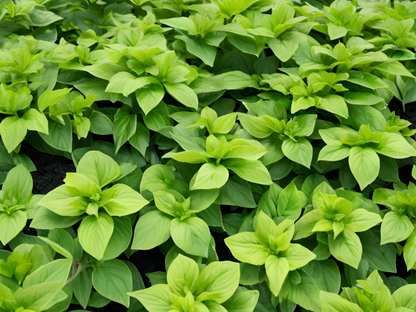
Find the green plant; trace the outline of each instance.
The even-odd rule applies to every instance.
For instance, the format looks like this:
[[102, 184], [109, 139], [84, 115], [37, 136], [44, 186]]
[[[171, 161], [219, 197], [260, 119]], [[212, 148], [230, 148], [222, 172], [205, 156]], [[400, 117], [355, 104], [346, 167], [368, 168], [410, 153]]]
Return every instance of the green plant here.
[[259, 294], [254, 290], [248, 290], [243, 287], [239, 287], [239, 268], [237, 263], [227, 261], [211, 263], [200, 271], [198, 264], [193, 260], [181, 255], [179, 255], [171, 264], [167, 271], [167, 284], [158, 284], [146, 289], [129, 293], [129, 296], [136, 298], [141, 302], [148, 311], [152, 312], [194, 310], [209, 311], [213, 310], [230, 311], [253, 311]]

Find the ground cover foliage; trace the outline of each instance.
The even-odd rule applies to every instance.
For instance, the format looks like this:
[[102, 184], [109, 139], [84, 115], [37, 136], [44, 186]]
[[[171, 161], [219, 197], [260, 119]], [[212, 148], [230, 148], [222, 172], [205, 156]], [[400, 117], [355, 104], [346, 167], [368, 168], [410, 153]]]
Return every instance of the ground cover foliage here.
[[[397, 115], [392, 107], [411, 108], [416, 99], [416, 65], [415, 2], [380, 0], [293, 1], [267, 0], [96, 0], [0, 0], [0, 254], [0, 311], [32, 312], [89, 311], [191, 311], [201, 312], [300, 311], [347, 312], [372, 311], [416, 311], [416, 187], [411, 176], [416, 150], [414, 125]], [[36, 168], [31, 159], [40, 154], [71, 160], [77, 168], [46, 194], [32, 194]], [[141, 263], [162, 263], [164, 267], [149, 271]]]

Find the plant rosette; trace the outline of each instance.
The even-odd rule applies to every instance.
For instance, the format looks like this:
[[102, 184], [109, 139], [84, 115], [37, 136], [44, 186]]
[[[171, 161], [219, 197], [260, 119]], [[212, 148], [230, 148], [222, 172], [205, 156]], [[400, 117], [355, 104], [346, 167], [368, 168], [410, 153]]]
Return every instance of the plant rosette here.
[[[110, 241], [112, 240], [111, 248], [118, 249], [120, 244], [127, 248], [130, 241], [131, 235], [123, 235], [122, 226], [128, 220], [128, 216], [137, 212], [149, 203], [139, 193], [128, 186], [120, 183], [107, 187], [121, 177], [122, 171], [119, 165], [110, 157], [98, 151], [90, 151], [82, 157], [78, 164], [76, 173], [66, 173], [65, 184], [56, 188], [43, 197], [39, 204], [60, 216], [75, 217], [74, 223], [82, 219], [78, 232], [79, 241], [84, 250], [94, 257], [99, 260], [103, 258]], [[132, 222], [128, 221], [129, 228]]]

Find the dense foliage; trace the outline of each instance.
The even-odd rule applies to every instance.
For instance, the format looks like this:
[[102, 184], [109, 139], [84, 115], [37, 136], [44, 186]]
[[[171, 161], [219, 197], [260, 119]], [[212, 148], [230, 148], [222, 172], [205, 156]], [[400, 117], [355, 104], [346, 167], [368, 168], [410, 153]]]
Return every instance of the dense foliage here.
[[[393, 111], [392, 104], [404, 111], [416, 101], [416, 2], [381, 0], [209, 0], [0, 0], [0, 269], [0, 312], [106, 311], [195, 312], [307, 311], [340, 312], [379, 311], [416, 311], [416, 187], [410, 177], [416, 155], [415, 128]], [[46, 194], [32, 194], [35, 166], [24, 148], [30, 145], [40, 153], [66, 157], [76, 165], [76, 172], [68, 172], [61, 185]], [[133, 253], [155, 249], [164, 256], [165, 272], [139, 272]], [[143, 256], [159, 254], [142, 252]]]

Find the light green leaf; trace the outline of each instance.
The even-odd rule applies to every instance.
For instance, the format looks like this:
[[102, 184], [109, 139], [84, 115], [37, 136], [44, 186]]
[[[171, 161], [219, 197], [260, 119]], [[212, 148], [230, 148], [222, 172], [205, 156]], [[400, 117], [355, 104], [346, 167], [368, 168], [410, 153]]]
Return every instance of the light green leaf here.
[[271, 255], [266, 258], [265, 265], [266, 271], [269, 288], [273, 295], [277, 297], [279, 294], [285, 280], [289, 272], [289, 265], [288, 261], [284, 258], [279, 258], [275, 255]]
[[167, 281], [174, 293], [180, 296], [185, 297], [188, 291], [194, 292], [197, 284], [199, 273], [199, 268], [196, 262], [193, 260], [180, 254], [173, 260], [173, 261], [169, 267], [167, 274]]
[[18, 165], [10, 170], [7, 175], [2, 187], [3, 200], [7, 199], [12, 200], [16, 200], [18, 204], [27, 204], [30, 199], [32, 193], [33, 185], [32, 177], [28, 170], [22, 165]]
[[348, 158], [349, 164], [352, 173], [359, 184], [361, 189], [362, 190], [376, 179], [379, 173], [380, 167], [380, 160], [376, 153], [373, 149], [368, 147], [355, 146], [350, 150], [349, 159]]
[[192, 190], [201, 189], [209, 189], [220, 188], [227, 182], [229, 175], [228, 170], [222, 165], [217, 165], [209, 163], [204, 163], [196, 174], [196, 179], [194, 185], [192, 186]]
[[338, 161], [344, 159], [349, 156], [350, 151], [352, 147], [346, 146], [342, 146], [325, 145], [321, 150], [319, 154], [318, 160], [321, 161]]
[[21, 119], [25, 121], [26, 126], [28, 130], [41, 132], [47, 134], [48, 134], [48, 123], [47, 119], [43, 113], [41, 113], [35, 109], [29, 109], [29, 110], [25, 112]]
[[137, 101], [139, 105], [143, 110], [146, 116], [154, 107], [158, 105], [163, 98], [165, 94], [165, 91], [162, 85], [163, 84], [158, 83], [156, 84], [151, 84], [143, 87], [137, 90], [136, 90], [135, 94]]
[[170, 224], [172, 219], [162, 212], [158, 210], [154, 210], [148, 212], [140, 217], [135, 228], [133, 241], [131, 249], [136, 250], [148, 250], [156, 247], [162, 244], [169, 239], [170, 235]]
[[68, 275], [72, 265], [72, 260], [68, 259], [59, 259], [51, 262], [47, 264], [42, 266], [26, 277], [23, 284], [23, 288], [27, 288], [33, 285], [37, 285], [51, 282], [56, 283], [60, 283], [62, 287], [64, 286], [66, 281], [67, 281]]
[[174, 84], [165, 82], [163, 84], [166, 89], [167, 92], [176, 100], [182, 104], [188, 107], [190, 107], [196, 109], [198, 108], [198, 99], [196, 94], [193, 89], [184, 84]]
[[148, 311], [171, 311], [171, 306], [173, 302], [173, 297], [170, 291], [170, 287], [165, 284], [158, 284], [149, 288], [133, 292], [128, 293], [128, 295], [135, 298], [139, 300]]
[[11, 117], [7, 117], [2, 120], [0, 124], [0, 132], [2, 140], [8, 152], [10, 153], [22, 142], [26, 135], [27, 131], [27, 127], [26, 122], [24, 119], [15, 116]]
[[390, 211], [385, 215], [381, 225], [381, 245], [386, 244], [392, 242], [400, 242], [406, 239], [411, 235], [415, 228], [408, 216], [399, 213], [394, 211]]
[[227, 261], [222, 261], [220, 262], [213, 262], [204, 268], [200, 274], [196, 283], [197, 287], [196, 292], [197, 295], [196, 300], [201, 301], [209, 300], [221, 304], [230, 298], [236, 290], [238, 286], [240, 278], [240, 271], [238, 263]]
[[284, 140], [282, 146], [282, 150], [285, 156], [291, 160], [300, 164], [308, 168], [310, 168], [311, 163], [313, 154], [312, 144], [305, 138], [299, 138], [296, 142], [291, 139]]
[[27, 221], [27, 217], [26, 213], [21, 210], [17, 210], [9, 214], [4, 212], [0, 212], [0, 240], [3, 245], [6, 245], [11, 240], [18, 234], [22, 231], [25, 226]]
[[269, 249], [259, 243], [256, 236], [255, 232], [243, 232], [232, 236], [225, 238], [225, 243], [230, 250], [234, 257], [238, 260], [242, 262], [247, 263], [254, 265], [263, 265], [270, 253]]
[[258, 160], [252, 160], [240, 159], [236, 158], [234, 159], [230, 159], [226, 160], [222, 163], [227, 169], [231, 170], [243, 179], [247, 181], [264, 185], [269, 185], [273, 183], [269, 173], [265, 166]]
[[66, 88], [62, 89], [54, 90], [52, 91], [48, 90], [42, 93], [38, 100], [38, 107], [41, 112], [42, 112], [48, 107], [54, 105], [60, 101], [64, 96], [68, 94], [71, 90], [70, 88]]
[[325, 312], [363, 312], [363, 310], [358, 305], [347, 300], [339, 296], [339, 295], [323, 291], [320, 292], [320, 297], [322, 305], [322, 311]]
[[[34, 285], [27, 288], [19, 292], [15, 297], [16, 302], [19, 307], [24, 307], [28, 310], [38, 311], [42, 311], [44, 307], [48, 306], [49, 302], [51, 302], [57, 293], [62, 289], [62, 285], [59, 283], [43, 283], [41, 287], [38, 285]], [[61, 299], [64, 300], [65, 296]]]
[[114, 228], [114, 222], [112, 218], [107, 214], [103, 212], [99, 212], [97, 217], [94, 215], [90, 215], [83, 219], [78, 229], [78, 233], [79, 241], [83, 249], [94, 257], [99, 260], [102, 259], [103, 255], [112, 235]]
[[336, 259], [353, 267], [358, 268], [359, 263], [361, 259], [362, 253], [362, 246], [359, 237], [355, 233], [348, 229], [345, 229], [342, 233], [338, 235], [336, 239], [334, 239], [332, 234], [329, 234], [328, 241], [328, 245], [331, 253]]
[[204, 221], [197, 217], [191, 217], [182, 221], [178, 218], [173, 219], [171, 225], [171, 235], [174, 242], [178, 247], [187, 253], [191, 255], [195, 255], [204, 257], [208, 257], [208, 252], [210, 237], [211, 237], [208, 225]]
[[82, 196], [82, 194], [76, 189], [65, 185], [61, 185], [50, 192], [41, 199], [38, 203], [38, 205], [43, 206], [47, 208], [57, 214], [61, 216], [67, 216], [72, 217], [79, 216], [85, 213], [88, 203]]
[[129, 73], [125, 72], [119, 72], [112, 77], [105, 91], [107, 92], [122, 93], [125, 97], [137, 90], [147, 85], [152, 84], [156, 84], [160, 82], [153, 76], [146, 76], [138, 78]]
[[139, 193], [128, 186], [123, 184], [117, 184], [102, 192], [100, 202], [99, 200], [99, 205], [103, 206], [107, 212], [111, 216], [124, 216], [135, 213], [148, 204], [149, 202], [142, 197]]
[[376, 213], [370, 212], [365, 209], [356, 209], [347, 215], [342, 221], [346, 227], [355, 232], [362, 232], [367, 230], [373, 227], [378, 224], [382, 221], [381, 217]]
[[127, 293], [132, 290], [132, 275], [127, 265], [119, 260], [109, 260], [111, 261], [99, 262], [95, 265], [92, 276], [92, 283], [97, 292], [103, 296], [111, 300], [119, 303], [129, 308], [130, 299]]
[[83, 156], [79, 162], [77, 168], [77, 173], [80, 173], [86, 176], [94, 182], [100, 187], [102, 187], [108, 184], [120, 176], [121, 172], [120, 166], [109, 156], [98, 151], [90, 151]]
[[284, 257], [287, 261], [289, 265], [289, 270], [292, 271], [296, 269], [300, 268], [304, 266], [317, 257], [316, 256], [316, 255], [305, 247], [299, 244], [290, 244], [288, 249], [282, 252], [279, 256]]

